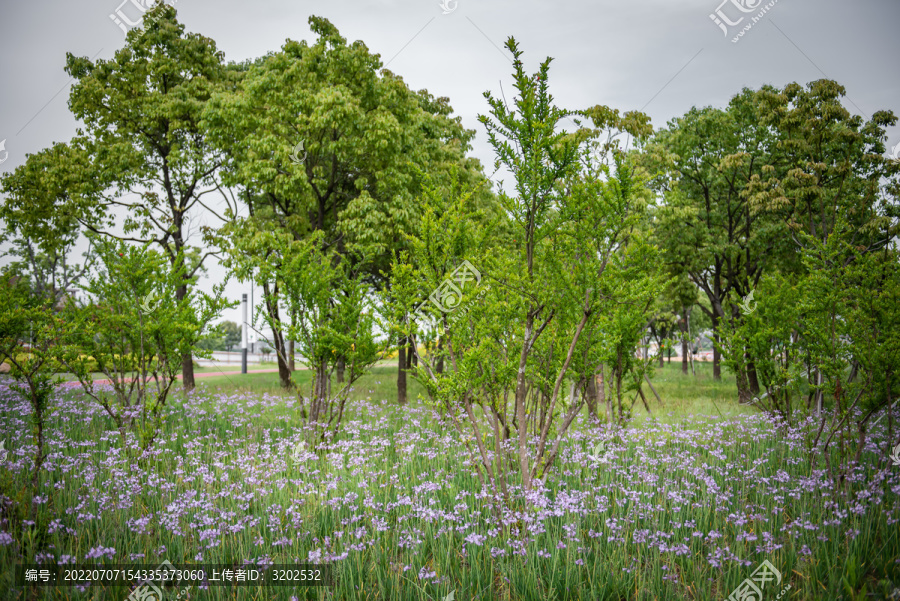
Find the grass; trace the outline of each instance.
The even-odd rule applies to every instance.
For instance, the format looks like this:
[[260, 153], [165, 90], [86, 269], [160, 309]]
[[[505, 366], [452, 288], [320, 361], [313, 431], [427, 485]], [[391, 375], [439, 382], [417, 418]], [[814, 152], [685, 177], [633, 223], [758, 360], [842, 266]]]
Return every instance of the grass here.
[[[241, 362], [234, 363], [222, 363], [218, 365], [200, 365], [195, 362], [194, 371], [195, 374], [211, 374], [215, 373], [222, 374], [241, 371]], [[274, 383], [272, 389], [274, 393], [276, 388], [280, 390], [277, 372], [272, 372], [272, 370], [277, 370], [278, 366], [277, 362], [271, 361], [270, 362], [248, 363], [247, 372], [259, 372], [268, 371], [275, 374], [270, 377]], [[64, 381], [76, 381], [77, 377], [71, 373], [60, 373], [56, 375]], [[94, 380], [107, 380], [106, 374], [99, 372], [94, 372], [91, 375]], [[389, 360], [376, 362], [376, 367], [392, 365], [396, 368], [396, 363]], [[308, 369], [301, 363], [297, 362], [295, 366], [298, 372]], [[236, 382], [232, 380], [232, 386], [239, 388]], [[137, 375], [135, 371], [129, 377]]]
[[[197, 380], [198, 384], [210, 390], [218, 392], [247, 392], [296, 398], [296, 392], [285, 391], [280, 387], [279, 373], [265, 373], [213, 376]], [[356, 401], [378, 399], [397, 399], [397, 365], [384, 365], [374, 367], [369, 373], [361, 377], [355, 384], [347, 398]], [[313, 372], [308, 370], [298, 370], [293, 373], [293, 381], [306, 397], [310, 396], [313, 376]], [[409, 399], [415, 399], [425, 394], [423, 387], [409, 374], [407, 380], [407, 394]], [[336, 378], [332, 378], [332, 390], [336, 393], [339, 388]]]
[[[24, 403], [0, 388], [0, 438], [11, 451], [10, 461], [0, 465], [0, 492], [6, 499], [1, 527], [16, 540], [0, 544], [0, 567], [45, 554], [44, 562], [140, 564], [229, 564], [333, 560], [336, 584], [330, 590], [296, 587], [190, 590], [191, 599], [287, 599], [442, 600], [453, 591], [457, 600], [670, 599], [725, 599], [766, 559], [783, 575], [779, 587], [765, 588], [763, 600], [774, 599], [786, 585], [792, 588], [780, 599], [884, 599], [900, 582], [898, 532], [900, 480], [876, 447], [866, 450], [844, 497], [820, 469], [821, 463], [808, 448], [809, 428], [782, 429], [735, 401], [733, 377], [714, 382], [710, 365], [699, 364], [697, 376], [685, 376], [674, 363], [658, 371], [652, 379], [665, 404], [662, 408], [648, 395], [658, 423], [648, 421], [638, 400], [635, 423], [621, 431], [592, 427], [580, 419], [535, 507], [514, 490], [513, 505], [499, 522], [473, 470], [473, 461], [449, 422], [415, 400], [422, 390], [409, 379], [410, 406], [396, 408], [396, 367], [379, 367], [357, 384], [343, 431], [336, 439], [296, 458], [293, 451], [301, 433], [295, 397], [279, 389], [276, 373], [204, 378], [191, 397], [172, 396], [168, 417], [150, 454], [128, 459], [118, 435], [103, 412], [75, 393], [57, 399], [47, 436], [50, 456], [42, 477], [33, 525], [27, 521], [30, 434], [24, 426]], [[38, 589], [34, 599], [123, 600], [129, 589], [93, 586], [80, 593], [75, 587]], [[3, 568], [0, 599], [22, 599]], [[600, 440], [606, 445], [605, 463], [595, 464], [584, 454]], [[300, 388], [309, 384], [309, 372], [295, 372]]]
[[[656, 366], [651, 380], [663, 402], [662, 408], [658, 409], [651, 391], [646, 386], [644, 390], [656, 418], [667, 423], [679, 420], [692, 414], [703, 415], [718, 415], [729, 417], [736, 415], [758, 413], [753, 407], [739, 405], [734, 401], [737, 397], [737, 388], [733, 374], [723, 367], [721, 379], [717, 381], [713, 376], [713, 364], [709, 362], [694, 362], [694, 373], [682, 374], [680, 362], [665, 363], [662, 368]], [[642, 421], [648, 416], [639, 398], [635, 408], [635, 418]]]
[[[652, 417], [664, 423], [671, 423], [693, 414], [732, 416], [742, 414], [754, 414], [758, 411], [752, 407], [737, 405], [733, 400], [738, 396], [733, 376], [723, 368], [722, 380], [714, 381], [712, 363], [695, 363], [695, 374], [682, 374], [680, 362], [656, 367], [651, 381], [664, 403], [660, 407], [649, 388], [645, 385], [644, 392], [651, 404]], [[261, 373], [209, 377], [198, 379], [198, 383], [217, 392], [237, 391], [292, 396], [296, 393], [286, 392], [281, 388], [278, 373]], [[397, 364], [382, 363], [360, 379], [349, 396], [350, 400], [397, 400]], [[407, 394], [409, 399], [424, 397], [426, 393], [420, 382], [410, 373], [407, 378]], [[294, 382], [309, 396], [313, 373], [299, 370], [294, 373]], [[636, 423], [643, 423], [649, 416], [639, 398], [634, 406], [633, 415]], [[630, 406], [635, 393], [630, 393], [624, 401], [626, 406]], [[333, 379], [332, 388], [336, 391], [337, 382]]]

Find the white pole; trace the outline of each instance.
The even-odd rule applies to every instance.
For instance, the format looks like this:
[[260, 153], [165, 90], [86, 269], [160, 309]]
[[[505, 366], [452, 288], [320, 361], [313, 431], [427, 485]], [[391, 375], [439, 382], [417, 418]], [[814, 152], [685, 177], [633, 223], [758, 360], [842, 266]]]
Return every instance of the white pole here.
[[247, 300], [247, 294], [245, 293], [242, 297], [242, 311], [243, 315], [242, 328], [242, 342], [241, 346], [242, 350], [242, 367], [241, 374], [247, 374], [247, 356], [248, 332], [247, 313], [248, 309]]

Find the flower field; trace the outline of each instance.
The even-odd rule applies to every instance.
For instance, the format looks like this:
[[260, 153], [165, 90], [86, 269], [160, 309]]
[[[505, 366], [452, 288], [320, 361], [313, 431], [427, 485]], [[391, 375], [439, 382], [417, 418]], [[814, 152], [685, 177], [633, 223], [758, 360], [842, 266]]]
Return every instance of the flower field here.
[[[163, 429], [149, 452], [128, 461], [118, 432], [102, 410], [71, 389], [59, 388], [46, 432], [47, 454], [38, 497], [25, 499], [33, 454], [27, 404], [4, 384], [0, 386], [0, 437], [9, 453], [0, 468], [3, 519], [0, 530], [3, 599], [124, 599], [130, 589], [93, 586], [43, 588], [24, 591], [12, 582], [15, 563], [68, 564], [255, 564], [332, 563], [334, 588], [197, 588], [186, 592], [190, 599], [523, 599], [727, 599], [765, 559], [780, 573], [764, 587], [762, 599], [837, 599], [867, 582], [867, 598], [887, 599], [900, 583], [900, 469], [884, 455], [882, 434], [877, 430], [843, 485], [831, 480], [810, 444], [816, 433], [811, 423], [791, 428], [760, 415], [693, 416], [668, 424], [648, 422], [618, 430], [579, 423], [545, 486], [527, 495], [513, 486], [514, 507], [506, 508], [481, 487], [465, 445], [449, 422], [422, 403], [400, 408], [374, 402], [355, 402], [339, 436], [315, 450], [295, 451], [302, 435], [293, 418], [295, 402], [276, 395], [200, 391], [173, 399]], [[36, 503], [34, 519], [28, 519], [28, 501]]]

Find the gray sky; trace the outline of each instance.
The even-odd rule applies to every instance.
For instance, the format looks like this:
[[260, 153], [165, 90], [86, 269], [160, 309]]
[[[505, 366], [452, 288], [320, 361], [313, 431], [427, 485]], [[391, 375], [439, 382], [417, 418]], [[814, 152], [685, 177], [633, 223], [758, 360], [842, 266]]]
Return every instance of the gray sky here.
[[[900, 0], [764, 0], [608, 0], [565, 2], [444, 0], [444, 8], [439, 0], [303, 0], [297, 1], [171, 0], [187, 30], [211, 37], [230, 62], [252, 58], [280, 49], [286, 39], [313, 41], [307, 20], [310, 15], [326, 16], [349, 41], [361, 40], [412, 87], [447, 97], [467, 128], [477, 130], [473, 154], [492, 172], [493, 155], [476, 115], [487, 111], [483, 91], [511, 93], [511, 60], [502, 45], [510, 34], [518, 40], [527, 69], [533, 72], [544, 58], [551, 55], [550, 88], [559, 106], [575, 110], [601, 103], [623, 111], [644, 109], [657, 129], [694, 106], [723, 106], [743, 87], [805, 83], [825, 77], [838, 81], [847, 89], [846, 107], [867, 117], [877, 110], [889, 109], [900, 115]], [[0, 151], [0, 172], [10, 171], [25, 161], [26, 155], [71, 138], [79, 125], [66, 107], [71, 80], [63, 70], [66, 53], [108, 60], [124, 43], [124, 33], [109, 16], [118, 9], [133, 22], [140, 17], [139, 0], [83, 0], [79, 2], [0, 2], [0, 140], [5, 140], [5, 152]], [[250, 286], [231, 281], [226, 291], [235, 300]], [[710, 16], [718, 10], [718, 20], [742, 21], [724, 33]], [[888, 148], [900, 144], [900, 126], [889, 129]], [[208, 280], [219, 281], [225, 272], [212, 262]], [[763, 11], [762, 17], [734, 44], [733, 37]], [[239, 322], [239, 308], [225, 313], [224, 318]]]

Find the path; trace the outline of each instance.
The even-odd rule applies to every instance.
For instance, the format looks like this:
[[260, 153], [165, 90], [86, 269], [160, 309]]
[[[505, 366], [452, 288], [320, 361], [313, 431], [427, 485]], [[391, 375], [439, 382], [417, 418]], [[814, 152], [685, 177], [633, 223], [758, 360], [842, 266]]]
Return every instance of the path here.
[[[243, 375], [242, 371], [233, 371], [223, 372], [201, 372], [193, 374], [195, 379], [220, 376]], [[278, 368], [269, 368], [265, 369], [248, 370], [247, 374], [264, 373], [278, 373]], [[104, 379], [100, 380], [94, 380], [94, 384], [111, 384], [112, 382], [108, 379]], [[297, 366], [294, 371], [304, 371], [310, 368], [303, 366]], [[381, 365], [381, 367], [388, 366], [396, 367], [396, 364], [389, 364], [385, 365]], [[131, 382], [134, 378], [129, 378], [125, 380], [126, 383]], [[181, 379], [183, 375], [179, 374], [175, 379]]]
[[[243, 375], [241, 371], [231, 371], [229, 372], [203, 372], [194, 374], [194, 378], [196, 379], [208, 377], [238, 375]], [[270, 369], [264, 369], [248, 371], [247, 374], [264, 373], [277, 373], [279, 370], [275, 367]], [[111, 384], [112, 382], [108, 379], [101, 380], [94, 380], [94, 384]], [[126, 383], [131, 382], [134, 378], [129, 378], [125, 380]], [[181, 373], [175, 377], [180, 380], [182, 377]]]

